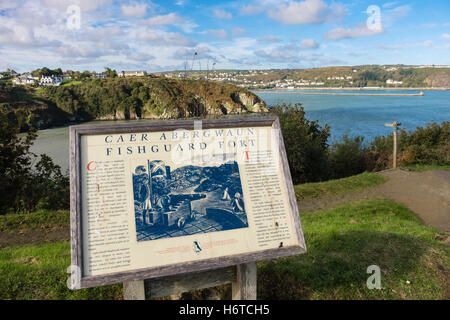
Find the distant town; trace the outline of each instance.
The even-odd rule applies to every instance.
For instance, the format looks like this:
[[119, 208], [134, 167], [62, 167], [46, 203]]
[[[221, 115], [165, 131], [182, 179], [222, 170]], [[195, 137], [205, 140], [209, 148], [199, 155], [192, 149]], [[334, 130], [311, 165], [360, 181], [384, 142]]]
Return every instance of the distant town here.
[[9, 79], [16, 85], [45, 86], [54, 86], [75, 84], [87, 79], [102, 79], [118, 77], [144, 76], [161, 77], [176, 79], [199, 79], [222, 82], [249, 89], [287, 89], [310, 88], [346, 88], [350, 87], [367, 88], [404, 88], [408, 87], [427, 88], [450, 88], [450, 66], [445, 65], [439, 66], [419, 66], [387, 65], [381, 66], [373, 65], [365, 66], [341, 67], [328, 67], [308, 69], [282, 69], [260, 70], [180, 70], [165, 72], [149, 73], [144, 70], [130, 71], [116, 71], [106, 67], [104, 72], [77, 71], [43, 68], [20, 74], [11, 69], [0, 72], [0, 79]]

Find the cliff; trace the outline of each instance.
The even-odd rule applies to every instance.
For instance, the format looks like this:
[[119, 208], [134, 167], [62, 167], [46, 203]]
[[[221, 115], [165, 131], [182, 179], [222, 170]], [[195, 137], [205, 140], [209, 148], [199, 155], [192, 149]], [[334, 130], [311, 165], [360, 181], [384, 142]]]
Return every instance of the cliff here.
[[45, 93], [47, 98], [55, 103], [58, 107], [77, 119], [121, 120], [126, 119], [163, 119], [189, 117], [198, 117], [212, 115], [231, 114], [251, 112], [262, 112], [267, 111], [266, 105], [255, 94], [232, 85], [198, 80], [181, 80], [162, 78], [137, 77], [129, 78], [100, 79], [91, 80], [81, 84], [64, 87], [48, 88]]
[[429, 86], [434, 87], [443, 87], [450, 88], [450, 73], [448, 72], [438, 72], [434, 74], [433, 74], [426, 78], [424, 82]]
[[[1, 112], [8, 112], [10, 118], [14, 118], [21, 131], [25, 131], [28, 127], [33, 126], [41, 129], [67, 122], [79, 122], [93, 120], [163, 119], [194, 117], [204, 117], [212, 115], [237, 114], [252, 112], [266, 112], [267, 108], [265, 104], [258, 96], [247, 90], [232, 85], [215, 82], [198, 80], [184, 80], [149, 77], [134, 77], [130, 78], [92, 79], [76, 84], [56, 87], [34, 88], [18, 88], [9, 84], [0, 86], [0, 107], [3, 107]], [[22, 90], [20, 94], [10, 94], [18, 90]]]

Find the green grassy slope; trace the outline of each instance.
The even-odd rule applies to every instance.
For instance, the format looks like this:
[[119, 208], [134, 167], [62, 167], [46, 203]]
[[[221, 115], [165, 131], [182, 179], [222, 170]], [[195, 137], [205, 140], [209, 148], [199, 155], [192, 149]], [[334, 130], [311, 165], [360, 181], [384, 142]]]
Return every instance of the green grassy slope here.
[[349, 177], [317, 183], [307, 183], [294, 186], [295, 193], [298, 200], [309, 200], [331, 195], [338, 195], [368, 188], [384, 183], [387, 179], [381, 175], [367, 172]]
[[[258, 297], [262, 299], [450, 299], [448, 278], [450, 267], [450, 252], [448, 244], [435, 239], [436, 229], [424, 226], [416, 216], [403, 206], [390, 201], [371, 201], [350, 204], [330, 210], [311, 213], [302, 213], [301, 218], [308, 251], [306, 254], [285, 258], [258, 262]], [[122, 299], [122, 288], [120, 284], [111, 286], [75, 291], [70, 290], [65, 286], [68, 275], [66, 271], [70, 264], [70, 246], [68, 242], [8, 248], [0, 249], [0, 299]], [[368, 290], [365, 282], [369, 276], [366, 272], [369, 265], [378, 265], [381, 269], [381, 290]], [[38, 225], [35, 219], [30, 219], [32, 225]]]

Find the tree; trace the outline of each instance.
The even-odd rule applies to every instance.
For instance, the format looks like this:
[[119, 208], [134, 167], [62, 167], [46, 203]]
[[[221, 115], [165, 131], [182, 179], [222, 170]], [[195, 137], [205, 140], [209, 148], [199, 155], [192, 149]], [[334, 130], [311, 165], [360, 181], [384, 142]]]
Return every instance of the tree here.
[[116, 70], [113, 70], [107, 67], [105, 67], [105, 74], [106, 74], [108, 78], [113, 78], [117, 77], [117, 73]]
[[0, 178], [0, 208], [2, 214], [9, 208], [13, 207], [14, 211], [19, 211], [21, 206], [19, 194], [22, 194], [27, 185], [31, 167], [32, 160], [30, 150], [33, 140], [37, 137], [34, 130], [29, 131], [25, 138], [18, 138], [14, 127], [5, 114], [1, 113], [0, 116]]
[[55, 165], [51, 159], [47, 155], [42, 155], [35, 167], [33, 164], [37, 157], [34, 153], [30, 152], [30, 148], [37, 135], [35, 129], [30, 129], [25, 137], [19, 138], [16, 133], [16, 129], [7, 118], [7, 115], [0, 112], [0, 214], [4, 214], [9, 211], [20, 212], [28, 212], [37, 209], [60, 209], [69, 207], [69, 181], [68, 176], [62, 174], [59, 166]]
[[282, 104], [272, 108], [271, 112], [278, 116], [283, 137], [292, 178], [294, 184], [309, 182], [319, 181], [327, 178], [327, 140], [329, 136], [329, 128], [327, 125], [323, 129], [317, 122], [306, 119], [304, 109], [300, 103], [293, 106], [289, 104]]

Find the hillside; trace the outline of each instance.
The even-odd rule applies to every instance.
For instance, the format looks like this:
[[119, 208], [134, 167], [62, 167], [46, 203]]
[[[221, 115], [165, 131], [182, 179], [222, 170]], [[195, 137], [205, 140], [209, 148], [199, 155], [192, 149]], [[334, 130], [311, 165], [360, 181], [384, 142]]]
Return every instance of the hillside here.
[[0, 81], [0, 112], [7, 115], [9, 121], [15, 123], [19, 131], [26, 131], [31, 125], [40, 129], [69, 122], [96, 120], [151, 119], [164, 119], [241, 113], [250, 112], [262, 112], [267, 110], [264, 102], [254, 94], [244, 89], [232, 85], [198, 80], [181, 80], [148, 77], [92, 79], [56, 87], [15, 87], [10, 82]]
[[[217, 70], [210, 72], [209, 77], [212, 80], [224, 82], [247, 88], [272, 88], [279, 87], [283, 88], [292, 87], [302, 88], [307, 87], [380, 87], [391, 88], [398, 87], [407, 88], [411, 87], [420, 88], [450, 88], [450, 68], [442, 66], [418, 66], [396, 65], [360, 65], [358, 66], [339, 66], [304, 69], [282, 69], [260, 70]], [[193, 78], [200, 78], [205, 76], [205, 72], [192, 72], [190, 76]], [[166, 74], [169, 76], [176, 76], [175, 72]]]

